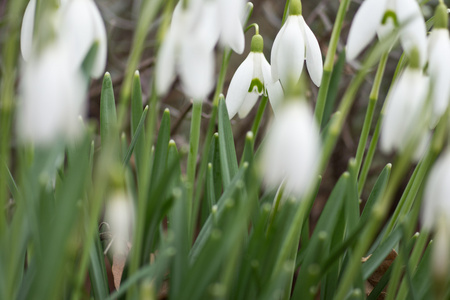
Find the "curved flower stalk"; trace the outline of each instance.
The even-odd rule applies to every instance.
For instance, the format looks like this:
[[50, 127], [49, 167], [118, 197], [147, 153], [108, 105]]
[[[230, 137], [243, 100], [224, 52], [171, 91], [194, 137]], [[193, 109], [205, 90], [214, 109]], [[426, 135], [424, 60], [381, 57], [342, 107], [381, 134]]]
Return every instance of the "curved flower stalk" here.
[[308, 26], [303, 18], [300, 0], [292, 0], [290, 3], [290, 11], [285, 23], [280, 30], [275, 39], [273, 45], [271, 55], [272, 75], [275, 82], [278, 78], [285, 89], [289, 83], [297, 83], [302, 73], [305, 58], [308, 71], [312, 80], [316, 86], [320, 86], [323, 72], [323, 67], [322, 56], [318, 42], [314, 34]]
[[442, 116], [448, 107], [450, 95], [450, 41], [449, 32], [447, 28], [448, 18], [447, 8], [445, 4], [441, 2], [436, 9], [435, 20], [436, 20], [435, 25], [428, 38], [428, 72], [430, 76], [431, 88], [431, 96], [433, 104], [433, 114], [434, 124]]
[[240, 118], [246, 117], [260, 96], [264, 94], [268, 94], [269, 99], [275, 112], [278, 105], [282, 100], [283, 96], [283, 91], [279, 81], [274, 82], [271, 75], [271, 68], [263, 53], [263, 39], [258, 33], [252, 37], [251, 51], [247, 57], [238, 68], [232, 78], [229, 87], [226, 98], [226, 103], [230, 120], [238, 113]]
[[419, 146], [415, 154], [416, 159], [420, 158], [421, 154], [425, 149], [427, 145], [427, 133], [428, 125], [426, 121], [428, 118], [426, 106], [426, 101], [429, 88], [429, 78], [425, 76], [417, 66], [410, 65], [406, 68], [392, 88], [386, 101], [388, 101], [381, 130], [381, 148], [384, 152], [388, 153], [394, 150], [403, 151], [412, 141], [417, 141]]
[[71, 141], [77, 137], [81, 129], [81, 124], [78, 118], [84, 111], [84, 100], [85, 82], [80, 72], [71, 68], [71, 52], [62, 44], [53, 43], [45, 48], [39, 55], [35, 55], [24, 65], [20, 87], [22, 100], [17, 111], [17, 121], [18, 133], [21, 140], [39, 145], [45, 145], [60, 139]]
[[300, 198], [307, 193], [315, 179], [317, 171], [321, 150], [321, 145], [318, 127], [311, 110], [304, 99], [293, 99], [284, 106], [280, 108], [279, 112], [269, 130], [265, 143], [261, 161], [263, 170], [265, 184], [270, 188], [277, 188], [280, 184], [284, 183], [284, 193], [293, 196]]
[[416, 0], [365, 0], [356, 14], [349, 33], [346, 51], [347, 60], [351, 61], [355, 59], [374, 37], [377, 32], [381, 39], [392, 33], [396, 27], [399, 27], [399, 35], [402, 46], [406, 53], [410, 56], [413, 49], [418, 49], [420, 57], [420, 66], [423, 67], [426, 61], [427, 54], [426, 31], [426, 26], [419, 6]]
[[[92, 0], [63, 0], [57, 10], [52, 15], [56, 35], [54, 39], [61, 40], [56, 43], [64, 43], [71, 52], [70, 57], [71, 65], [73, 69], [79, 69], [92, 46], [96, 43], [98, 44], [96, 55], [90, 74], [92, 77], [97, 78], [103, 74], [106, 64], [107, 50], [107, 41], [106, 32], [100, 12]], [[25, 12], [22, 24], [21, 35], [21, 49], [22, 55], [25, 61], [29, 61], [35, 52], [33, 39], [34, 27], [34, 19], [36, 8], [36, 0], [31, 0], [28, 5]]]

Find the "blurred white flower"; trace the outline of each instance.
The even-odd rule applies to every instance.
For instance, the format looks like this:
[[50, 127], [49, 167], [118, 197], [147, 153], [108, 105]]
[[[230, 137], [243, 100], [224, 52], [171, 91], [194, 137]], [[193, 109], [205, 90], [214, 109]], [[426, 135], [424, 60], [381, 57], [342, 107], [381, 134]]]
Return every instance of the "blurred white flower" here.
[[269, 129], [265, 142], [261, 161], [263, 169], [264, 179], [265, 184], [270, 188], [277, 188], [282, 182], [284, 185], [284, 193], [301, 198], [306, 193], [307, 193], [316, 178], [318, 165], [321, 153], [321, 145], [318, 126], [317, 125], [312, 112], [304, 99], [292, 99], [280, 109]]
[[156, 76], [155, 81], [158, 94], [163, 95], [167, 93], [176, 76], [177, 71], [180, 75], [181, 83], [185, 93], [197, 100], [203, 100], [210, 92], [214, 84], [214, 48], [219, 38], [219, 27], [216, 3], [212, 1], [193, 0], [188, 2], [188, 6], [184, 8], [181, 0], [176, 6], [173, 15], [171, 24], [159, 51], [156, 66]]
[[22, 70], [22, 78], [20, 86], [21, 103], [17, 109], [18, 133], [22, 141], [29, 142], [39, 145], [45, 145], [53, 142], [58, 139], [72, 140], [80, 133], [81, 125], [78, 118], [84, 111], [84, 102], [85, 82], [80, 72], [71, 68], [70, 51], [62, 44], [55, 43], [47, 46], [39, 55], [33, 55], [29, 61], [25, 64]]
[[301, 13], [301, 9], [293, 9], [293, 4], [301, 5], [299, 1], [291, 1], [290, 14], [287, 18], [285, 23], [280, 30], [275, 39], [273, 45], [271, 55], [272, 76], [274, 81], [279, 79], [282, 85], [286, 88], [290, 82], [296, 83], [299, 79], [302, 72], [305, 59], [309, 74], [312, 80], [316, 86], [320, 86], [322, 77], [323, 69], [322, 56], [318, 42], [314, 34], [306, 23]]
[[450, 221], [450, 184], [449, 186], [450, 178], [450, 151], [446, 150], [434, 164], [433, 168], [431, 170], [426, 183], [422, 207], [421, 216], [422, 222], [424, 227], [430, 230], [435, 228], [440, 217], [445, 217], [443, 218]]
[[[51, 15], [56, 37], [57, 43], [65, 43], [71, 52], [70, 59], [72, 69], [79, 69], [94, 43], [98, 43], [96, 55], [90, 74], [92, 77], [97, 78], [103, 74], [106, 64], [107, 48], [107, 40], [105, 27], [100, 13], [93, 0], [63, 0], [58, 8]], [[25, 12], [22, 24], [21, 35], [21, 49], [22, 55], [25, 61], [30, 60], [35, 51], [33, 40], [36, 5], [36, 0], [31, 0], [28, 5]]]
[[353, 22], [351, 26], [347, 42], [346, 55], [348, 61], [354, 60], [375, 36], [377, 32], [381, 39], [393, 33], [395, 27], [399, 27], [399, 31], [400, 41], [405, 52], [409, 55], [414, 48], [418, 49], [420, 57], [420, 66], [424, 66], [427, 57], [426, 28], [424, 20], [419, 6], [416, 0], [365, 0], [355, 15]]
[[417, 142], [417, 149], [415, 157], [417, 160], [421, 155], [427, 144], [427, 139], [428, 125], [426, 121], [428, 119], [427, 110], [425, 105], [429, 88], [429, 78], [423, 75], [420, 69], [408, 66], [393, 85], [392, 90], [389, 92], [385, 114], [381, 130], [381, 148], [384, 152], [389, 153], [394, 150], [403, 151], [413, 140]]
[[240, 118], [245, 118], [260, 96], [264, 94], [268, 94], [269, 99], [274, 110], [276, 111], [278, 104], [282, 101], [283, 95], [283, 91], [279, 81], [274, 82], [271, 75], [271, 68], [262, 52], [263, 48], [263, 38], [258, 34], [252, 38], [252, 49], [247, 57], [238, 68], [232, 78], [229, 87], [226, 98], [226, 103], [230, 120], [237, 112]]
[[93, 0], [72, 0], [62, 7], [61, 26], [59, 34], [64, 43], [66, 43], [71, 51], [71, 58], [75, 67], [80, 68], [89, 51], [96, 42], [98, 46], [92, 69], [89, 74], [94, 78], [98, 78], [102, 76], [105, 70], [107, 54], [107, 39], [105, 27], [100, 13]]
[[235, 52], [239, 54], [243, 53], [245, 45], [245, 41], [243, 29], [243, 24], [242, 20], [244, 16], [245, 6], [245, 1], [241, 0], [217, 0], [218, 17], [220, 24], [220, 43], [222, 46], [229, 47]]
[[434, 124], [442, 116], [448, 107], [450, 95], [450, 41], [449, 32], [447, 28], [448, 20], [447, 8], [443, 2], [436, 8], [435, 21], [436, 19], [435, 25], [428, 38], [428, 72], [430, 76], [431, 90], [431, 94], [433, 105], [433, 118]]
[[124, 255], [128, 254], [128, 244], [131, 240], [131, 234], [133, 230], [135, 217], [134, 206], [132, 201], [124, 191], [117, 191], [107, 200], [104, 220], [110, 227], [112, 235], [112, 249], [114, 254], [120, 254]]

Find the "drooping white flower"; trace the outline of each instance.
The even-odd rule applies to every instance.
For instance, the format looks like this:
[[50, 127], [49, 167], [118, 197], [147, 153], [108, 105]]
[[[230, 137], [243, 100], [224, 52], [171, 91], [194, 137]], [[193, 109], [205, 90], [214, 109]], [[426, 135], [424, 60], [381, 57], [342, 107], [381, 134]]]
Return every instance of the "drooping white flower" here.
[[[79, 69], [94, 43], [98, 44], [96, 55], [90, 74], [92, 77], [97, 78], [103, 74], [106, 64], [107, 48], [107, 40], [105, 27], [100, 13], [93, 0], [63, 0], [58, 8], [50, 14], [52, 21], [56, 40], [62, 40], [57, 43], [63, 43], [67, 44], [67, 48], [72, 52], [70, 56], [71, 66], [74, 69]], [[36, 4], [36, 0], [31, 0], [28, 5], [25, 12], [22, 24], [21, 35], [21, 49], [22, 55], [25, 61], [29, 61], [35, 51], [35, 46], [33, 41]]]
[[112, 249], [114, 254], [128, 255], [128, 247], [127, 243], [131, 241], [131, 234], [134, 224], [134, 208], [132, 200], [128, 197], [124, 191], [116, 191], [108, 200], [106, 204], [105, 216], [104, 221], [110, 226], [112, 237]]
[[[423, 150], [426, 146], [427, 133], [428, 125], [426, 121], [428, 119], [427, 110], [425, 105], [429, 87], [429, 78], [422, 74], [422, 71], [416, 67], [407, 67], [394, 84], [386, 100], [387, 105], [381, 131], [381, 149], [387, 153], [397, 150], [402, 151], [412, 142], [416, 141], [418, 148]], [[415, 158], [420, 158], [420, 150], [416, 153]]]
[[92, 46], [97, 43], [98, 47], [90, 74], [93, 78], [98, 78], [102, 76], [105, 70], [107, 54], [107, 39], [105, 27], [100, 13], [93, 0], [72, 0], [62, 7], [60, 38], [66, 43], [71, 50], [71, 56], [74, 64], [78, 69], [82, 64]]
[[304, 99], [293, 99], [280, 108], [279, 112], [270, 128], [267, 136], [265, 142], [261, 161], [263, 170], [265, 184], [270, 188], [277, 188], [282, 182], [284, 185], [284, 193], [290, 195], [300, 197], [307, 193], [316, 178], [321, 149], [319, 130], [312, 112]]
[[449, 32], [447, 28], [448, 19], [447, 8], [442, 2], [436, 10], [435, 19], [436, 20], [435, 25], [428, 38], [428, 72], [430, 76], [431, 90], [431, 96], [433, 104], [433, 121], [436, 122], [444, 113], [448, 107], [450, 95], [450, 41]]
[[39, 145], [45, 145], [60, 139], [68, 141], [73, 140], [79, 134], [81, 127], [78, 117], [84, 113], [84, 101], [85, 83], [80, 72], [71, 68], [70, 51], [62, 44], [54, 43], [49, 45], [38, 55], [33, 55], [29, 61], [25, 64], [22, 70], [22, 80], [20, 85], [21, 103], [17, 110], [18, 134], [22, 141], [29, 142]]
[[299, 0], [290, 2], [290, 11], [285, 23], [280, 30], [275, 39], [273, 45], [271, 55], [272, 76], [275, 81], [279, 79], [285, 88], [291, 82], [297, 83], [301, 75], [305, 58], [310, 77], [316, 86], [320, 86], [322, 77], [323, 69], [322, 56], [318, 42], [314, 34], [306, 23], [301, 13], [301, 4]]
[[274, 82], [271, 75], [271, 70], [270, 66], [262, 52], [263, 48], [263, 38], [258, 34], [252, 38], [252, 47], [251, 51], [247, 57], [238, 68], [232, 78], [229, 87], [226, 98], [226, 103], [230, 120], [237, 112], [240, 118], [244, 118], [250, 111], [258, 99], [262, 94], [267, 93], [272, 106], [275, 111], [283, 96], [283, 91], [279, 81]]
[[431, 230], [437, 225], [436, 223], [441, 216], [450, 221], [450, 184], [449, 186], [450, 178], [450, 151], [447, 149], [438, 159], [431, 170], [426, 183], [422, 207], [422, 222], [424, 227]]
[[405, 52], [410, 55], [414, 48], [419, 51], [420, 59], [420, 66], [424, 66], [427, 57], [426, 26], [420, 8], [416, 0], [365, 0], [358, 11], [355, 15], [348, 37], [346, 52], [347, 60], [350, 61], [354, 60], [375, 36], [377, 32], [381, 39], [392, 33], [395, 27], [399, 27], [399, 31], [400, 41]]
[[202, 100], [208, 95], [214, 84], [214, 48], [219, 38], [219, 25], [217, 21], [217, 17], [218, 10], [214, 1], [193, 0], [188, 2], [187, 7], [183, 7], [181, 0], [176, 6], [173, 15], [171, 24], [159, 51], [156, 66], [156, 74], [155, 81], [158, 94], [163, 95], [167, 93], [171, 85], [175, 80], [177, 71], [180, 75], [181, 83], [185, 93], [197, 100]]

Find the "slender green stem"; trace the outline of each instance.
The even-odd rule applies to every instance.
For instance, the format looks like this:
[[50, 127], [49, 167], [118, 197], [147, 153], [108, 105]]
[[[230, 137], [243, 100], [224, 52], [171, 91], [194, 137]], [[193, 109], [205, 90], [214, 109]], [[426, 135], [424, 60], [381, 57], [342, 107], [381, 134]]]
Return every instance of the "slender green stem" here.
[[193, 205], [196, 169], [200, 135], [201, 123], [202, 105], [202, 101], [194, 101], [193, 105], [192, 114], [190, 136], [189, 151], [187, 163], [187, 192], [188, 212], [189, 236], [193, 237], [192, 236], [194, 228], [196, 221], [192, 218], [194, 206]]
[[378, 119], [374, 133], [363, 165], [359, 179], [358, 184], [358, 195], [361, 196], [369, 171], [371, 166], [376, 149], [378, 143], [381, 127], [381, 123], [384, 115], [385, 114], [381, 113]]
[[268, 98], [267, 96], [263, 96], [260, 103], [256, 116], [253, 123], [251, 131], [252, 131], [254, 138], [255, 141], [256, 137], [256, 136], [258, 132], [262, 118], [263, 115], [265, 111], [266, 105], [267, 107]]
[[329, 46], [327, 54], [324, 65], [324, 71], [317, 101], [315, 111], [315, 116], [319, 126], [321, 126], [328, 93], [329, 86], [331, 78], [331, 74], [333, 69], [336, 51], [339, 40], [342, 27], [350, 0], [342, 0], [340, 4], [338, 12], [333, 29]]
[[290, 2], [290, 0], [286, 0], [286, 2], [283, 14], [282, 21], [282, 25], [284, 24], [288, 15], [286, 14], [288, 14], [288, 10]]
[[370, 95], [369, 99], [369, 103], [366, 114], [360, 138], [355, 159], [356, 165], [357, 174], [359, 173], [362, 162], [363, 155], [365, 150], [372, 121], [375, 108], [379, 96], [379, 92], [384, 72], [388, 57], [388, 52], [385, 52], [381, 58], [379, 64], [372, 89]]

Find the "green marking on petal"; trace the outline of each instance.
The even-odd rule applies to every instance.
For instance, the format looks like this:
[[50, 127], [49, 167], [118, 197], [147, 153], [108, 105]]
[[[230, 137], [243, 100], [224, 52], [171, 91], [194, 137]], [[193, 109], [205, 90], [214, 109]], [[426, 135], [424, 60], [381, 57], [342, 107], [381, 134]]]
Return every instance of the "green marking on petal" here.
[[398, 20], [395, 12], [391, 10], [387, 10], [384, 15], [382, 21], [383, 26], [385, 24], [389, 18], [391, 18], [393, 22], [396, 27], [399, 26]]
[[256, 92], [257, 90], [259, 94], [262, 94], [264, 90], [264, 86], [260, 79], [258, 78], [253, 78], [251, 82], [250, 86], [248, 90], [248, 92], [252, 92], [256, 87]]

